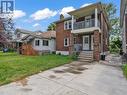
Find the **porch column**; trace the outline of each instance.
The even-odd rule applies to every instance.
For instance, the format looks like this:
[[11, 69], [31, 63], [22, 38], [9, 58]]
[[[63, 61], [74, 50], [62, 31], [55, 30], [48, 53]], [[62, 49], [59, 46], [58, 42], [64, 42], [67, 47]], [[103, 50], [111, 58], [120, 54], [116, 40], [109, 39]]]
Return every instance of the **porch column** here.
[[95, 30], [94, 33], [94, 47], [93, 56], [95, 61], [99, 61], [100, 59], [100, 43], [99, 45], [100, 39], [100, 35], [98, 30]]
[[98, 11], [96, 7], [95, 9], [95, 27], [99, 26], [98, 25]]
[[74, 16], [72, 16], [72, 30], [74, 30]]

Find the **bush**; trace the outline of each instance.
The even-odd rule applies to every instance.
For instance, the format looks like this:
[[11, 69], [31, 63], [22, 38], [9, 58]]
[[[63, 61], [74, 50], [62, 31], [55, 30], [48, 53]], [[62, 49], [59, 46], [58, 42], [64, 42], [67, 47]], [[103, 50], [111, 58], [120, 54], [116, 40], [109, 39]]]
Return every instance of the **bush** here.
[[56, 51], [53, 51], [52, 54], [56, 54]]
[[10, 49], [9, 47], [8, 52], [15, 52], [15, 49], [11, 48]]
[[127, 79], [127, 64], [124, 64], [122, 70], [123, 68], [123, 73]]
[[76, 61], [77, 59], [78, 61], [78, 57], [79, 53], [78, 52], [74, 52], [71, 56], [72, 59]]

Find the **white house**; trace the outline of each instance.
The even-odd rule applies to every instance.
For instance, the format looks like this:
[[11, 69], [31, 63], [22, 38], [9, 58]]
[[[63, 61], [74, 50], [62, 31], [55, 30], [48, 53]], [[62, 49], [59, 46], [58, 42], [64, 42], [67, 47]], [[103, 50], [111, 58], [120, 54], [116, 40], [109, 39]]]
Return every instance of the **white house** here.
[[56, 32], [54, 31], [46, 31], [48, 32], [43, 32], [38, 34], [36, 33], [31, 33], [26, 36], [22, 38], [22, 40], [24, 43], [31, 44], [32, 48], [38, 52], [41, 53], [46, 52], [50, 52], [50, 53], [54, 51], [56, 51]]

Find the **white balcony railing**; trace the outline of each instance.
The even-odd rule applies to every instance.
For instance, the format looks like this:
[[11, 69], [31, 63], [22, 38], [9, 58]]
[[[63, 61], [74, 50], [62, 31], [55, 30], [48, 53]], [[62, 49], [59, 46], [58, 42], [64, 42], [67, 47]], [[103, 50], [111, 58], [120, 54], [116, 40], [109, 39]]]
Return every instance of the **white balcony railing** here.
[[[95, 19], [89, 19], [91, 20], [87, 20], [79, 22], [75, 22], [73, 26], [74, 26], [74, 30], [79, 29], [87, 28], [94, 27], [95, 27]], [[99, 22], [98, 25], [99, 27]]]

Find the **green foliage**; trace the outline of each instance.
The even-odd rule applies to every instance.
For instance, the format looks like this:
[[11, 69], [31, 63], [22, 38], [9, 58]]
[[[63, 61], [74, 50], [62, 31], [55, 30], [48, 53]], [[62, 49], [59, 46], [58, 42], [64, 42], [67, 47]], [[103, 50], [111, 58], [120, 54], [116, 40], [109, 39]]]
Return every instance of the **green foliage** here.
[[123, 73], [127, 79], [127, 64], [124, 64], [122, 68], [123, 69]]
[[112, 4], [114, 3], [108, 3], [110, 4], [105, 4], [106, 8], [106, 10], [108, 17], [111, 27], [111, 30], [110, 35], [111, 39], [112, 39], [117, 36], [117, 37], [120, 36], [120, 21], [119, 17], [117, 17], [116, 13], [117, 15], [117, 9], [116, 5]]
[[9, 47], [8, 52], [15, 52], [15, 49], [11, 48], [10, 49]]
[[77, 59], [78, 61], [78, 53], [76, 52], [74, 52], [71, 56], [72, 59], [76, 61]]
[[118, 36], [116, 39], [115, 37], [112, 41], [111, 39], [110, 46], [110, 52], [113, 53], [119, 53], [122, 48], [122, 42]]
[[112, 3], [107, 3], [109, 4], [104, 4], [104, 6], [106, 10], [108, 16], [109, 22], [111, 26], [111, 29], [109, 34], [110, 38], [110, 45], [109, 49], [110, 47], [110, 52], [116, 52], [114, 53], [118, 52], [117, 53], [120, 51], [121, 47], [122, 43], [121, 45], [122, 41], [121, 43], [121, 38], [120, 23], [120, 19], [117, 15], [117, 6]]
[[44, 71], [48, 69], [52, 68], [69, 63], [72, 61], [71, 57], [67, 56], [50, 54], [48, 55], [49, 54], [42, 56], [29, 56], [19, 55], [15, 53], [4, 53], [0, 52], [0, 85], [7, 84], [5, 83], [10, 83], [10, 82], [18, 80], [30, 75], [38, 73], [41, 71]]
[[56, 29], [56, 24], [52, 23], [48, 26], [47, 31], [52, 31]]

